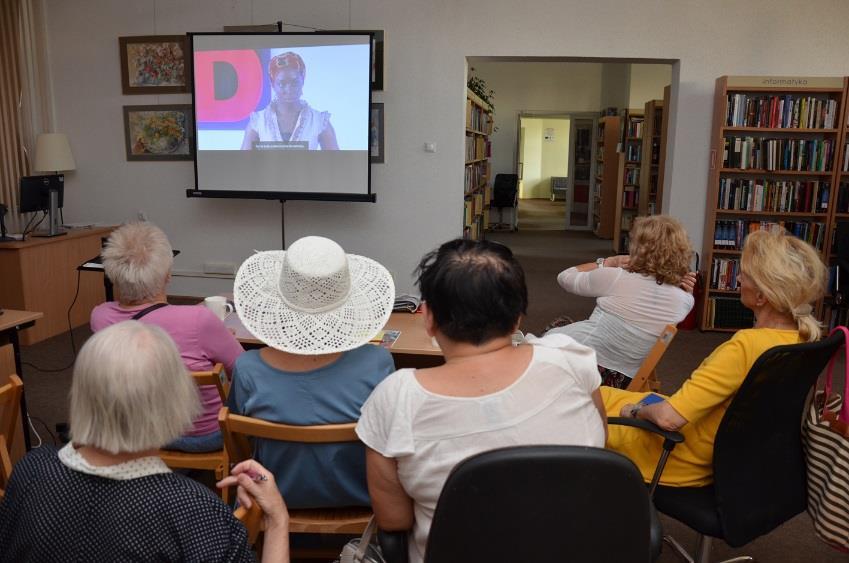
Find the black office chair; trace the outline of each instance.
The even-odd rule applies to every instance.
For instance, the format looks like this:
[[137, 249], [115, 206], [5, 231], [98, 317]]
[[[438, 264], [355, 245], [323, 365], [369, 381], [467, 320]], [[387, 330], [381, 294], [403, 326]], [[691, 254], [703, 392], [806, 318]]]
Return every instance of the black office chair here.
[[496, 174], [493, 186], [493, 197], [491, 201], [490, 206], [499, 210], [499, 221], [493, 224], [492, 229], [497, 230], [501, 229], [514, 230], [515, 219], [510, 223], [503, 222], [503, 212], [504, 208], [517, 208], [518, 178], [518, 174]]
[[[695, 562], [708, 563], [712, 538], [720, 538], [733, 547], [741, 547], [807, 509], [806, 472], [801, 440], [801, 422], [805, 403], [808, 395], [831, 356], [841, 348], [844, 338], [841, 333], [818, 342], [773, 347], [756, 360], [721, 421], [714, 443], [714, 484], [705, 487], [687, 488], [658, 486], [654, 494], [654, 504], [659, 511], [691, 527], [701, 535]], [[695, 561], [674, 539], [667, 537], [666, 541], [690, 562]], [[752, 561], [744, 555], [727, 561]]]
[[[639, 471], [631, 461], [616, 452], [599, 448], [551, 445], [510, 447], [481, 453], [459, 463], [450, 474], [439, 498], [430, 530], [425, 556], [425, 563], [528, 562], [649, 562], [659, 555], [662, 542], [662, 532]], [[407, 534], [383, 534], [379, 538], [387, 563], [407, 561], [406, 546], [391, 543]]]

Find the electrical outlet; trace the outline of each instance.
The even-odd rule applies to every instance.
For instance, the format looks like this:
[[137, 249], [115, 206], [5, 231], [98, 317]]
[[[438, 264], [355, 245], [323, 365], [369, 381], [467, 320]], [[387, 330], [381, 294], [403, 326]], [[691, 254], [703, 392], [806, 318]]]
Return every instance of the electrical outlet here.
[[203, 271], [207, 274], [216, 274], [233, 275], [236, 270], [236, 266], [234, 263], [222, 262], [205, 262], [203, 265]]

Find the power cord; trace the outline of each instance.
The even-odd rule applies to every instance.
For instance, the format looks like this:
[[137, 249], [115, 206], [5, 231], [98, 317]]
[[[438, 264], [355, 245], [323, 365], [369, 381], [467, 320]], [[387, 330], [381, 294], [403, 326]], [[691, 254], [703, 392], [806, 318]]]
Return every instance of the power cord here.
[[43, 426], [49, 436], [50, 436], [54, 446], [58, 445], [56, 435], [50, 430], [48, 425], [41, 419], [37, 417], [33, 417], [28, 415], [28, 420], [29, 426], [32, 431], [35, 435], [38, 440], [38, 445], [34, 446], [33, 445], [33, 449], [40, 447], [44, 444], [40, 435], [36, 429], [33, 421], [37, 422]]
[[71, 312], [78, 298], [80, 288], [81, 272], [77, 269], [77, 277], [75, 294], [72, 302], [67, 312], [67, 318], [69, 329], [73, 358], [69, 364], [61, 368], [53, 369], [46, 369], [39, 367], [32, 363], [28, 362], [23, 362], [23, 364], [43, 373], [55, 373], [64, 371], [72, 367], [76, 359], [77, 352], [71, 320]]

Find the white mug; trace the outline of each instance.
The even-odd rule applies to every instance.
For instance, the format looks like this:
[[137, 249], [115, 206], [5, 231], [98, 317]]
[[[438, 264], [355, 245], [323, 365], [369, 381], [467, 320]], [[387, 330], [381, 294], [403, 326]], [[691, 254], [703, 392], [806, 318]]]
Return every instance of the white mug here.
[[228, 314], [234, 311], [234, 308], [232, 304], [227, 302], [227, 299], [223, 296], [212, 296], [205, 298], [204, 305], [209, 309], [222, 321], [226, 318]]

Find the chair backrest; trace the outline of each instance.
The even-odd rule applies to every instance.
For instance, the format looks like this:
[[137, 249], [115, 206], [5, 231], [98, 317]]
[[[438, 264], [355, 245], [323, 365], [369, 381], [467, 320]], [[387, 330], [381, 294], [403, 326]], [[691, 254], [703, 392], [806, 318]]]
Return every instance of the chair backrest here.
[[0, 388], [0, 489], [4, 489], [11, 475], [13, 465], [11, 459], [11, 448], [15, 433], [15, 427], [20, 409], [20, 400], [23, 388], [23, 384], [18, 375], [13, 374], [8, 377], [8, 382]]
[[807, 397], [831, 356], [841, 348], [845, 337], [841, 333], [818, 342], [778, 346], [763, 353], [754, 363], [722, 419], [715, 438], [713, 465], [717, 506], [726, 542], [732, 546], [741, 546], [768, 532], [806, 508], [806, 470], [801, 440], [801, 423]]
[[355, 431], [356, 423], [335, 424], [308, 426], [297, 426], [270, 422], [231, 413], [228, 407], [221, 407], [218, 418], [225, 446], [232, 462], [238, 463], [253, 456], [253, 449], [249, 437], [301, 443], [326, 443], [355, 442], [360, 440]]
[[236, 508], [234, 512], [234, 517], [238, 520], [242, 522], [246, 529], [248, 534], [248, 541], [251, 546], [255, 543], [259, 534], [263, 528], [263, 517], [264, 513], [258, 503], [254, 501], [249, 509], [242, 505]]
[[197, 386], [215, 386], [218, 390], [222, 402], [225, 402], [229, 393], [229, 384], [223, 374], [223, 365], [217, 362], [210, 371], [198, 371], [190, 372]]
[[496, 174], [493, 186], [493, 198], [491, 204], [494, 207], [514, 207], [518, 188], [518, 174]]
[[426, 563], [544, 561], [646, 562], [650, 560], [650, 503], [647, 490], [635, 465], [622, 455], [605, 449], [575, 446], [521, 446], [490, 451], [470, 457], [457, 465], [448, 477], [438, 501], [429, 534], [425, 557]]
[[643, 361], [638, 371], [632, 379], [626, 390], [633, 391], [642, 391], [646, 389], [646, 384], [652, 378], [657, 365], [674, 337], [677, 333], [677, 328], [670, 324], [666, 326], [647, 356]]

